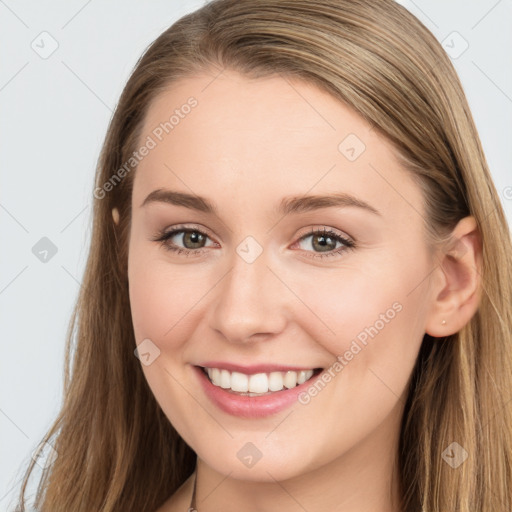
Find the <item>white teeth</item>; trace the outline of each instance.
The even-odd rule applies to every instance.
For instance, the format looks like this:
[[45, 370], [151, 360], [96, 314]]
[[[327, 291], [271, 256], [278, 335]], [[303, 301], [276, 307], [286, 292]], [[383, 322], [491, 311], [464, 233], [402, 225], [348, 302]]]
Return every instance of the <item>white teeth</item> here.
[[226, 370], [222, 369], [224, 370], [221, 370], [220, 383], [220, 387], [224, 388], [225, 389], [229, 389], [231, 385], [231, 379], [230, 372]]
[[313, 370], [261, 373], [249, 375], [238, 372], [229, 372], [228, 370], [216, 368], [206, 368], [206, 371], [212, 383], [216, 386], [231, 390], [236, 392], [262, 394], [284, 390], [284, 388], [291, 389], [303, 383], [311, 378], [314, 372]]
[[[248, 376], [245, 374], [237, 372], [232, 372], [231, 375], [231, 386], [230, 386], [233, 391], [242, 392], [248, 392], [249, 381]], [[215, 385], [220, 385], [220, 381], [214, 381], [212, 378], [212, 382], [219, 383]]]
[[249, 377], [249, 384], [248, 391], [256, 393], [264, 393], [268, 392], [268, 376], [264, 373], [260, 373], [258, 374], [254, 374]]
[[307, 380], [306, 371], [300, 371], [299, 373], [298, 371], [297, 382], [299, 385], [303, 383]]
[[283, 388], [283, 374], [280, 372], [271, 372], [269, 375], [269, 390], [272, 391], [281, 391]]
[[283, 382], [285, 387], [290, 388], [288, 389], [295, 387], [297, 384], [297, 372], [293, 371], [287, 371], [284, 378]]

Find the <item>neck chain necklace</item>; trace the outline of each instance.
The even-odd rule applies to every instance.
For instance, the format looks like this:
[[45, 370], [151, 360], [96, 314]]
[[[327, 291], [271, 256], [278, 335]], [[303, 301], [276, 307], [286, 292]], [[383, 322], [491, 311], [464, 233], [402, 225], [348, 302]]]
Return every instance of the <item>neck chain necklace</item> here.
[[197, 468], [196, 468], [194, 480], [194, 483], [192, 496], [188, 511], [186, 512], [198, 512], [196, 508], [196, 493], [197, 473]]

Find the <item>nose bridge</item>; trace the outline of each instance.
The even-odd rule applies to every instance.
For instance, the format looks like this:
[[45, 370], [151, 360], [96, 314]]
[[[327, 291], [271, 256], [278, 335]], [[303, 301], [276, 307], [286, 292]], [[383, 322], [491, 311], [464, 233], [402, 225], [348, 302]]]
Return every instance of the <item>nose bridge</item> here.
[[248, 237], [237, 246], [230, 260], [230, 270], [221, 281], [218, 286], [218, 291], [213, 302], [213, 313], [211, 319], [210, 326], [224, 335], [229, 341], [240, 342], [247, 341], [253, 334], [271, 334], [276, 333], [283, 329], [286, 321], [286, 317], [283, 305], [284, 297], [282, 291], [278, 289], [282, 285], [269, 268], [268, 254], [252, 237]]

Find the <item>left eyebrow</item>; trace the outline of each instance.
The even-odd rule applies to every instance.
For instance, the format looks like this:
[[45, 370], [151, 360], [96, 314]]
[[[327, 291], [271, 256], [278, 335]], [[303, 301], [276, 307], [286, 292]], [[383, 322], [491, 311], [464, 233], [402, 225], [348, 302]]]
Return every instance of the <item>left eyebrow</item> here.
[[381, 213], [375, 208], [366, 202], [347, 193], [337, 193], [329, 195], [295, 196], [283, 198], [277, 211], [285, 215], [293, 213], [302, 213], [324, 208], [335, 207], [356, 207], [370, 212], [381, 217]]
[[[283, 215], [308, 212], [320, 209], [332, 207], [356, 207], [380, 216], [381, 214], [378, 210], [366, 202], [347, 193], [334, 193], [336, 194], [324, 195], [292, 196], [283, 198], [279, 204], [277, 212]], [[142, 207], [152, 202], [162, 202], [184, 207], [206, 213], [213, 214], [218, 216], [218, 209], [212, 202], [203, 197], [187, 193], [163, 189], [157, 189], [150, 193], [140, 206]]]

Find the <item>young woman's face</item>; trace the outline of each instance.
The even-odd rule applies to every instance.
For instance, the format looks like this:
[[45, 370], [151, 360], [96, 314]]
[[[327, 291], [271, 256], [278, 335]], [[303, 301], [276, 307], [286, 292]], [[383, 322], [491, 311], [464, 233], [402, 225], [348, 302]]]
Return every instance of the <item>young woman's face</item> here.
[[[364, 119], [315, 86], [278, 77], [251, 80], [227, 70], [219, 76], [207, 75], [180, 80], [154, 101], [148, 111], [140, 141], [140, 160], [134, 180], [128, 270], [134, 331], [145, 376], [159, 404], [178, 432], [209, 467], [235, 478], [269, 482], [303, 474], [337, 460], [361, 457], [362, 465], [387, 457], [396, 445], [406, 388], [423, 337], [433, 297], [428, 278], [434, 266], [423, 230], [424, 212], [421, 192], [394, 157], [388, 144]], [[262, 396], [245, 396], [241, 390], [250, 385], [253, 392], [284, 388]], [[296, 387], [296, 374], [300, 382], [318, 368], [324, 371]], [[201, 367], [215, 367], [212, 384]], [[336, 196], [337, 200], [311, 197]]]

